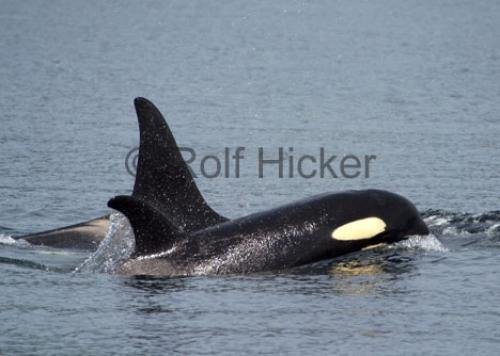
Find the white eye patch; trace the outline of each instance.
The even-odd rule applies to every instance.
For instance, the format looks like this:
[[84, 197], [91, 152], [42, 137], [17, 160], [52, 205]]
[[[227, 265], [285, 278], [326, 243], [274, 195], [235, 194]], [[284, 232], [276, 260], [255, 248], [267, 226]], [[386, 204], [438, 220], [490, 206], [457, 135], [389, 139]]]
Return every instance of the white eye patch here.
[[349, 241], [367, 239], [371, 238], [385, 231], [386, 226], [385, 222], [381, 219], [377, 217], [369, 217], [357, 220], [345, 224], [337, 228], [333, 231], [331, 235], [333, 239], [343, 241]]

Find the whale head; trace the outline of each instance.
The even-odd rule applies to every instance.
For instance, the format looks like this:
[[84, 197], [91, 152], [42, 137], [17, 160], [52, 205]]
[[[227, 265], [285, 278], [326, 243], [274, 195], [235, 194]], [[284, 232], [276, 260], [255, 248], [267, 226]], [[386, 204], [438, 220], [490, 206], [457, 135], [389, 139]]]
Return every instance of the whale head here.
[[430, 232], [415, 206], [407, 199], [397, 194], [381, 190], [348, 191], [340, 196], [336, 195], [328, 205], [325, 210], [328, 215], [333, 217], [328, 220], [330, 238], [334, 241], [340, 243], [354, 243], [366, 245], [395, 242], [412, 235], [425, 235]]

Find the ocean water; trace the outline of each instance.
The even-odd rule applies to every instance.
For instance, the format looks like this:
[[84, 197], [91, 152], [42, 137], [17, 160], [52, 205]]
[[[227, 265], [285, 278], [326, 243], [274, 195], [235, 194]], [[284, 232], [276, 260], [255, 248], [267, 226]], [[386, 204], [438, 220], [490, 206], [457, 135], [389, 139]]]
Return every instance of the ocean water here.
[[[500, 4], [495, 1], [218, 1], [110, 1], [0, 1], [0, 355], [137, 354], [498, 354], [500, 347], [500, 189]], [[106, 203], [111, 196], [130, 193], [134, 179], [125, 168], [126, 154], [138, 144], [138, 131], [133, 105], [134, 96], [148, 97], [161, 109], [180, 144], [197, 152], [193, 170], [198, 173], [197, 183], [209, 203], [224, 216], [237, 217], [322, 192], [373, 187], [397, 192], [413, 200], [431, 228], [431, 235], [290, 270], [248, 275], [171, 279], [122, 277], [105, 272], [126, 245], [115, 242], [104, 255], [89, 257], [91, 253], [38, 247], [15, 241], [12, 236], [68, 225], [109, 213]], [[316, 155], [322, 147], [330, 155], [375, 155], [367, 178], [278, 177], [276, 170], [268, 166], [262, 179], [258, 177], [257, 160], [259, 146], [265, 150], [267, 159], [277, 158], [279, 146], [285, 148], [287, 156]], [[200, 174], [200, 158], [210, 153], [224, 159], [224, 148], [246, 147], [239, 176], [207, 178]]]

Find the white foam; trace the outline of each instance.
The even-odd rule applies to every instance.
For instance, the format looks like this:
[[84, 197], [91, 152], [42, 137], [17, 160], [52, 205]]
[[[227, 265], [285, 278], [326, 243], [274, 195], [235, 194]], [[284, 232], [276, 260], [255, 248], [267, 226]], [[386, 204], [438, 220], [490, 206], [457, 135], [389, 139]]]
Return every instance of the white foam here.
[[391, 246], [393, 248], [418, 249], [431, 252], [447, 252], [449, 251], [439, 240], [434, 234], [430, 234], [428, 235], [415, 235], [411, 236], [407, 239], [399, 242]]
[[500, 234], [500, 223], [496, 223], [489, 227], [486, 232], [487, 236], [492, 237], [493, 237]]
[[425, 223], [429, 226], [441, 226], [449, 223], [450, 220], [448, 218], [441, 216], [437, 215], [433, 215], [424, 219]]
[[13, 245], [17, 243], [18, 242], [9, 235], [1, 234], [0, 235], [0, 244], [11, 245]]
[[441, 234], [444, 235], [457, 237], [456, 236], [462, 237], [467, 236], [473, 235], [472, 234], [464, 229], [460, 229], [454, 226], [451, 226], [444, 229], [443, 230]]

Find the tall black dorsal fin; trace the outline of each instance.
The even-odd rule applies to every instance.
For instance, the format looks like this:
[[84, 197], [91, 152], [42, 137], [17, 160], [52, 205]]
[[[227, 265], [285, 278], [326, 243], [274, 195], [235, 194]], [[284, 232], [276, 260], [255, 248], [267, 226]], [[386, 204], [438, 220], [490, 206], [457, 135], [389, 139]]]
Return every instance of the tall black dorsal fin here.
[[134, 257], [148, 255], [169, 249], [173, 246], [175, 242], [183, 238], [184, 234], [177, 229], [162, 212], [140, 199], [128, 196], [117, 196], [108, 201], [108, 206], [123, 213], [128, 219], [133, 229], [136, 243]]
[[133, 195], [163, 212], [176, 227], [182, 231], [194, 231], [223, 222], [228, 220], [211, 209], [202, 196], [181, 154], [176, 142], [161, 113], [150, 101], [144, 98], [136, 98], [134, 102], [138, 118], [140, 130], [140, 141], [139, 156]]

